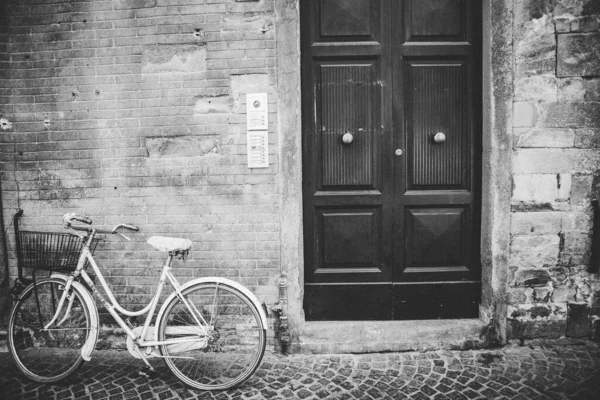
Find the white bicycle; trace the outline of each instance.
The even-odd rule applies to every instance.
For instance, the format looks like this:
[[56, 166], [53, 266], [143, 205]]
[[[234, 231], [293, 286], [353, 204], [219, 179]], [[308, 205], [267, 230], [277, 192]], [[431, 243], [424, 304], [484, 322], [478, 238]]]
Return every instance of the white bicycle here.
[[[71, 274], [54, 273], [27, 286], [20, 294], [11, 312], [9, 322], [8, 341], [11, 354], [19, 369], [30, 379], [44, 383], [60, 381], [76, 371], [85, 361], [89, 361], [98, 339], [99, 323], [98, 308], [89, 288], [127, 334], [127, 346], [130, 353], [143, 361], [149, 371], [155, 371], [147, 359], [154, 357], [162, 357], [170, 370], [188, 386], [206, 390], [221, 390], [233, 388], [248, 379], [261, 364], [266, 345], [267, 317], [259, 301], [247, 288], [231, 280], [216, 277], [198, 278], [181, 285], [170, 271], [173, 258], [185, 256], [191, 247], [191, 241], [184, 239], [157, 237], [149, 238], [148, 243], [159, 251], [169, 253], [158, 282], [156, 291], [150, 303], [138, 311], [128, 311], [119, 305], [93, 257], [90, 247], [97, 234], [119, 234], [129, 240], [122, 232], [139, 230], [136, 226], [121, 223], [111, 230], [95, 229], [90, 218], [68, 213], [63, 217], [64, 227], [79, 236], [83, 242], [76, 267]], [[165, 283], [170, 283], [174, 290], [163, 303], [155, 319], [156, 325], [150, 325]], [[147, 314], [143, 326], [134, 328], [118, 314], [129, 316], [140, 316]], [[110, 302], [101, 295], [85, 269], [87, 265], [91, 266]], [[72, 225], [74, 220], [87, 225]]]

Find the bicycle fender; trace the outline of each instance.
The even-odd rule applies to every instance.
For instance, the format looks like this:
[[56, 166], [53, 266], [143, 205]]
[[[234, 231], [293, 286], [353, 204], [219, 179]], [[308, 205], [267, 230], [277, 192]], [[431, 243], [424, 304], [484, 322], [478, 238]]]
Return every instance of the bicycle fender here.
[[[239, 283], [226, 278], [214, 277], [208, 277], [204, 278], [198, 278], [188, 282], [180, 286], [180, 291], [182, 291], [193, 285], [203, 283], [220, 283], [231, 286], [240, 291], [249, 298], [258, 310], [265, 330], [268, 330], [268, 321], [267, 316], [258, 298], [248, 289]], [[177, 296], [177, 292], [172, 292], [169, 296], [163, 303], [159, 312], [156, 318], [157, 323], [155, 328], [156, 330], [155, 337], [158, 337], [159, 332], [158, 331], [159, 323], [164, 313], [167, 306], [173, 298]]]
[[[82, 358], [86, 361], [90, 361], [92, 352], [95, 348], [98, 337], [98, 333], [99, 319], [97, 307], [94, 299], [85, 287], [81, 283], [74, 281], [72, 284], [73, 288], [78, 291], [89, 310], [90, 314], [90, 333], [81, 351]], [[68, 275], [57, 273], [52, 273], [51, 277], [59, 278], [65, 280], [70, 279]]]

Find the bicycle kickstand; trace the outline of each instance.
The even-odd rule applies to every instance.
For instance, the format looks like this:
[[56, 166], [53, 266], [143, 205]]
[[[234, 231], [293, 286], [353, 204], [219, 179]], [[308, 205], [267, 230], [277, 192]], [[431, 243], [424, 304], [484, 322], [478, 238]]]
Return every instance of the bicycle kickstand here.
[[156, 371], [150, 364], [147, 360], [145, 355], [143, 353], [139, 348], [138, 346], [135, 346], [135, 349], [142, 360], [145, 364], [145, 366], [140, 370], [138, 374], [145, 377], [149, 379], [153, 379], [157, 377], [158, 375]]

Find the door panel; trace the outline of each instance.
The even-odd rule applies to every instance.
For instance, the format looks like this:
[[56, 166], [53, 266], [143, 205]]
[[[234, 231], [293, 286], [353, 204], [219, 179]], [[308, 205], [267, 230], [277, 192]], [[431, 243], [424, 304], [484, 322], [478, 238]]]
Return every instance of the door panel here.
[[423, 41], [432, 42], [455, 41], [469, 41], [470, 31], [467, 24], [469, 17], [470, 8], [469, 1], [451, 0], [403, 0], [397, 2], [403, 4], [404, 8], [404, 17], [406, 41]]
[[343, 269], [347, 267], [356, 268], [378, 268], [380, 257], [379, 245], [381, 238], [379, 225], [381, 217], [377, 208], [361, 210], [347, 210], [339, 209], [321, 213], [323, 243], [321, 256], [323, 268], [317, 268], [316, 273], [326, 272], [321, 270], [327, 268]]
[[466, 265], [466, 249], [465, 244], [468, 240], [466, 221], [468, 221], [467, 212], [464, 208], [406, 208], [406, 229], [407, 245], [406, 264], [407, 268], [430, 268]]
[[328, 284], [326, 285], [306, 285], [305, 290], [305, 300], [309, 297], [310, 301], [305, 301], [304, 310], [308, 320], [392, 320], [393, 304], [393, 285], [377, 284], [366, 285]]
[[316, 18], [319, 22], [315, 41], [338, 41], [349, 40], [353, 41], [360, 40], [376, 40], [379, 36], [379, 1], [351, 0], [322, 0], [316, 2], [313, 11]]
[[[452, 284], [442, 283], [400, 284], [393, 286], [393, 304], [394, 313], [402, 318], [395, 317], [395, 319], [411, 320], [464, 318], [477, 316], [480, 298], [481, 286], [480, 282], [453, 282]], [[418, 304], [414, 300], [418, 298]]]
[[[378, 173], [378, 145], [381, 120], [381, 116], [378, 112], [380, 98], [377, 87], [380, 66], [376, 59], [370, 62], [339, 62], [325, 61], [316, 63], [317, 69], [315, 76], [317, 91], [317, 128], [321, 128], [315, 133], [321, 152], [322, 182], [319, 186], [325, 190], [340, 190], [352, 188], [375, 189], [377, 185]], [[350, 133], [352, 142], [345, 144], [342, 140], [342, 135]]]
[[[391, 76], [389, 21], [389, 3], [385, 1], [345, 1], [324, 0], [301, 2], [301, 12], [307, 23], [303, 28], [302, 53], [305, 61], [302, 67], [304, 91], [303, 100], [303, 159], [305, 238], [305, 257], [310, 260], [305, 266], [305, 311], [309, 319], [390, 318], [392, 306], [391, 295], [391, 236], [382, 232], [391, 232], [391, 186], [389, 161], [382, 158], [382, 149], [391, 146], [389, 116], [391, 104], [383, 99], [388, 98], [390, 88], [383, 85]], [[373, 300], [386, 305], [381, 313], [372, 313]], [[381, 283], [387, 283], [387, 296], [382, 296]], [[359, 298], [369, 302], [369, 306], [361, 306]]]
[[[468, 125], [469, 112], [464, 108], [467, 103], [466, 73], [465, 61], [443, 60], [415, 60], [409, 59], [404, 66], [406, 87], [404, 100], [406, 113], [406, 119], [408, 175], [407, 190], [424, 189], [469, 189], [471, 139]], [[443, 135], [436, 142], [435, 137], [439, 132]]]
[[316, 0], [300, 2], [302, 30], [303, 138], [303, 188], [305, 256], [305, 286], [304, 309], [307, 320], [330, 319], [410, 319], [476, 317], [480, 289], [478, 239], [480, 147], [478, 98], [480, 89], [479, 33], [480, 3], [474, 0], [354, 0]]

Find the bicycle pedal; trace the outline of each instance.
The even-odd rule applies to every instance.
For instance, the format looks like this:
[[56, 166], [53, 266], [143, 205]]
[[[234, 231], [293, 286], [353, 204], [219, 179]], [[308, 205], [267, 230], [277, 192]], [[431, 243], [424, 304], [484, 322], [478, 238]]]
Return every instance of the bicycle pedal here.
[[144, 367], [143, 369], [139, 371], [139, 375], [142, 376], [143, 376], [149, 379], [153, 379], [157, 377], [158, 375], [156, 371], [155, 370], [148, 367]]

